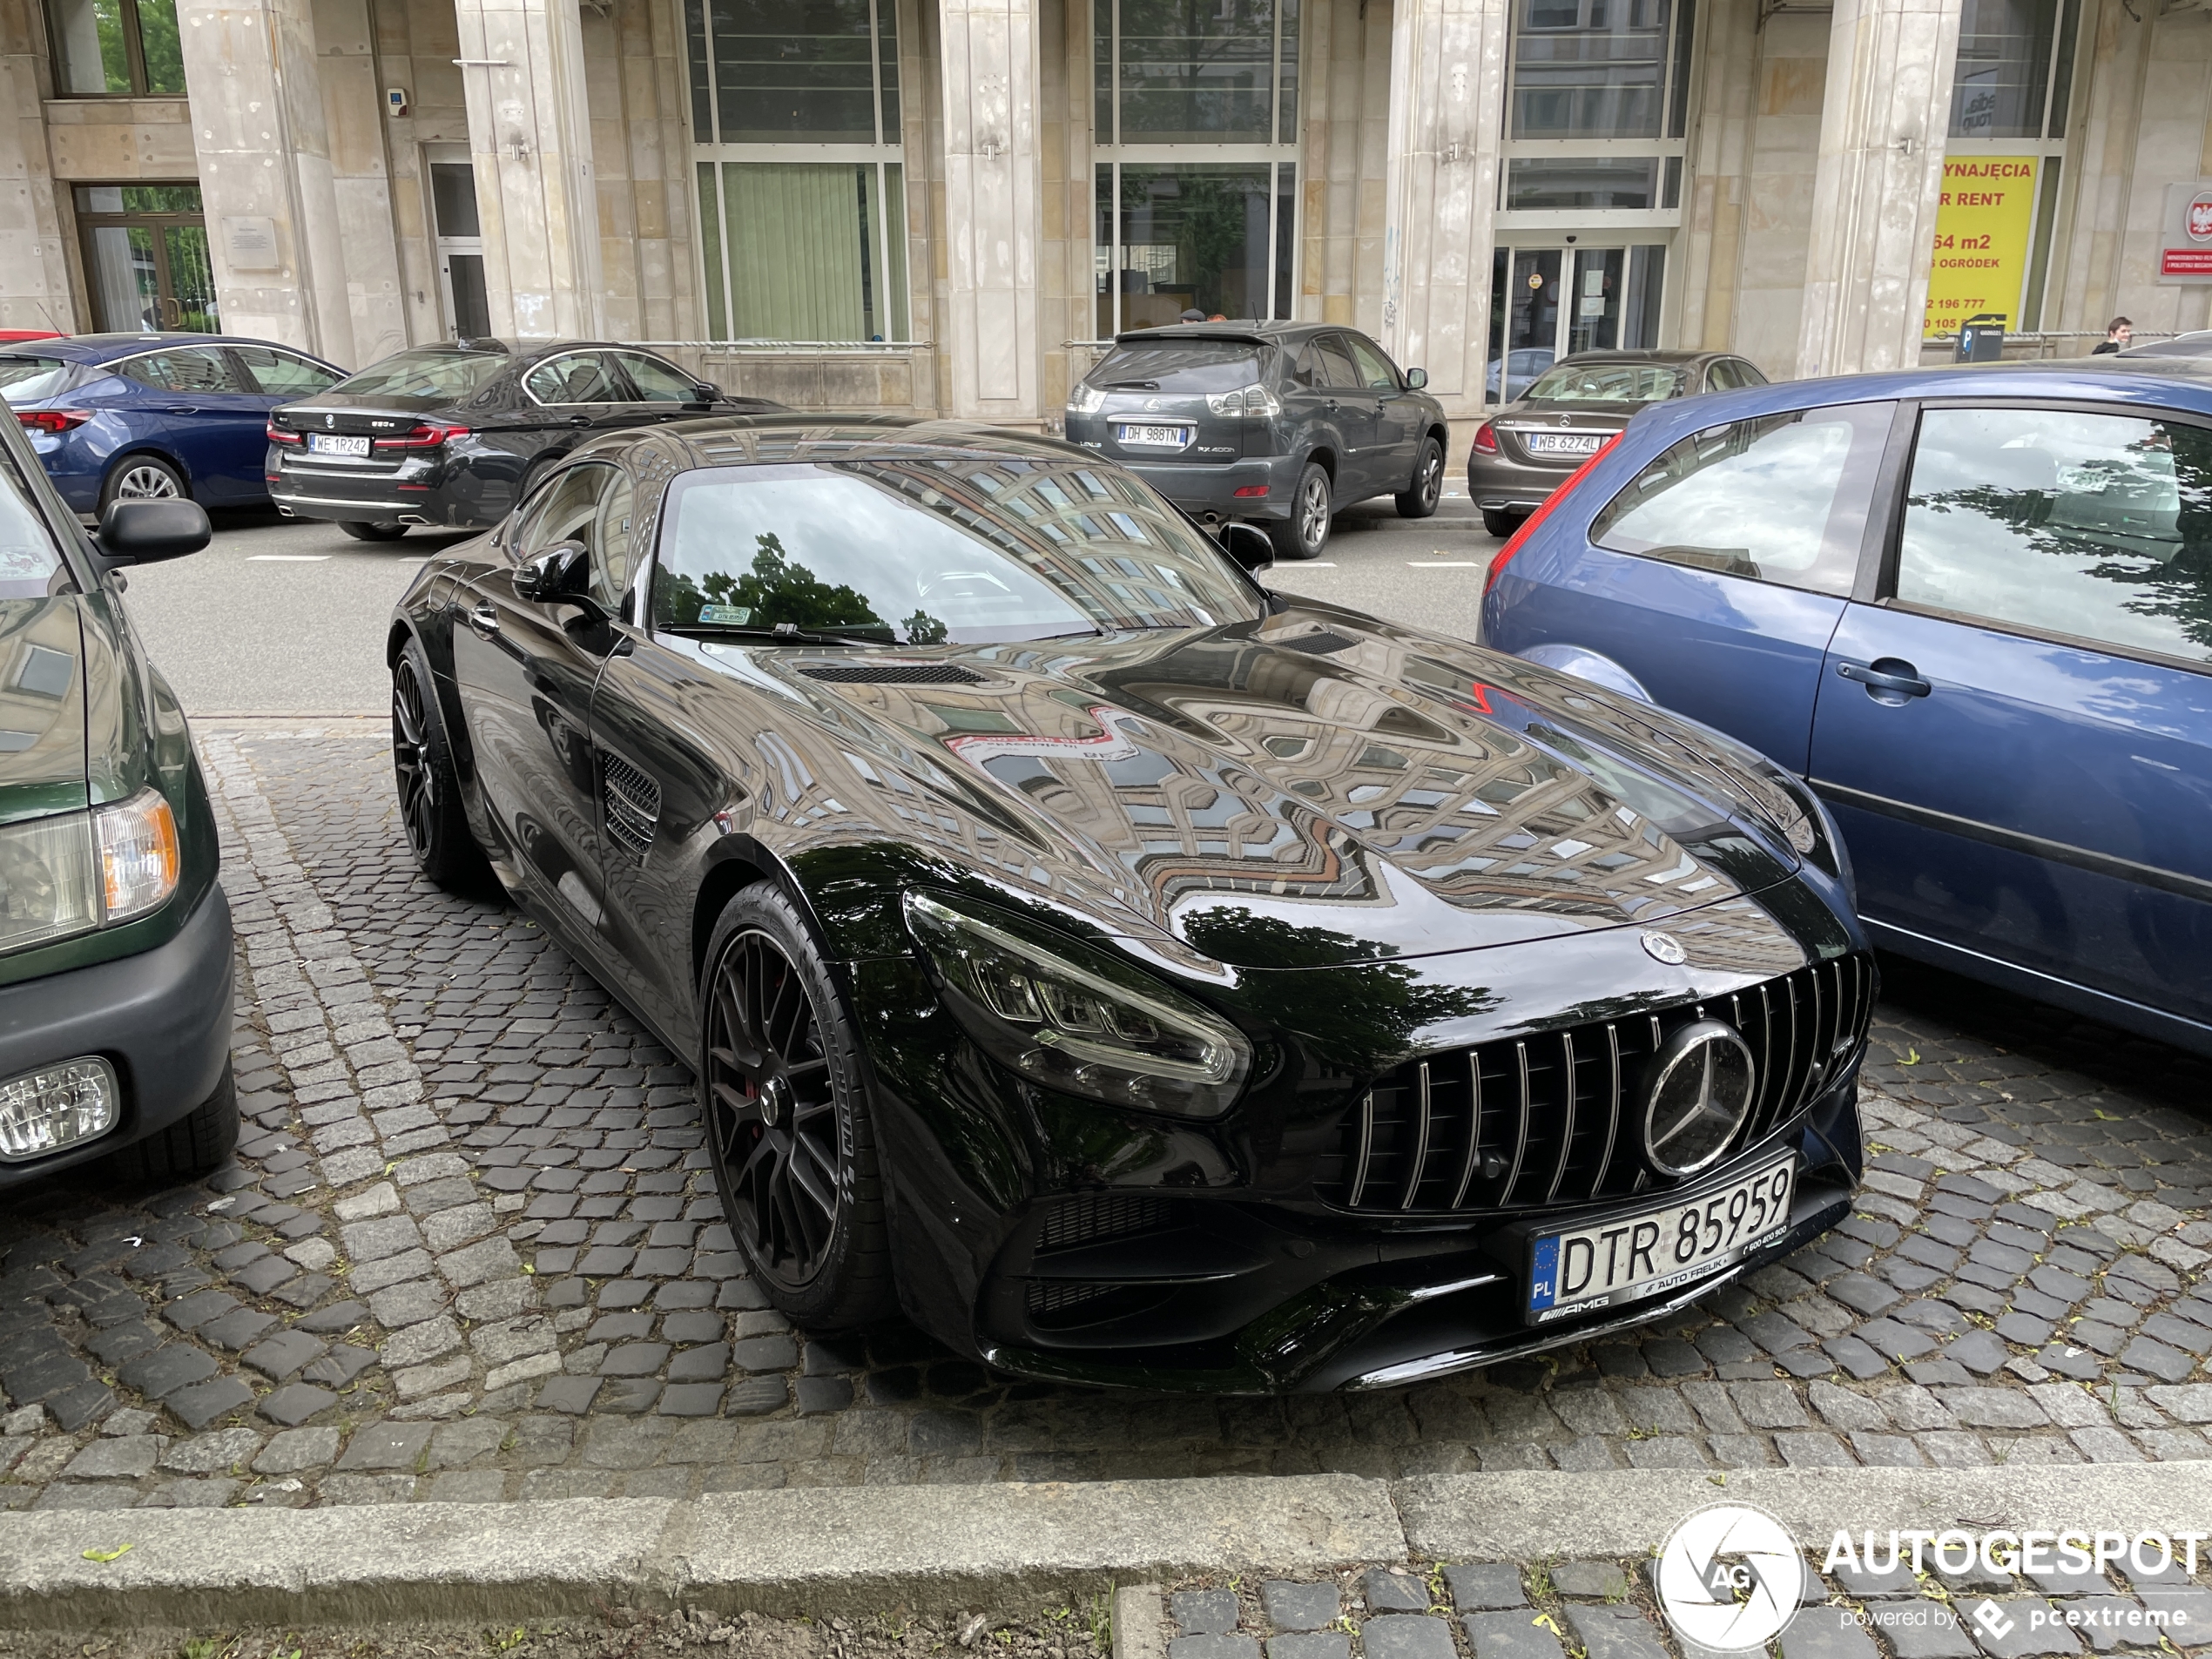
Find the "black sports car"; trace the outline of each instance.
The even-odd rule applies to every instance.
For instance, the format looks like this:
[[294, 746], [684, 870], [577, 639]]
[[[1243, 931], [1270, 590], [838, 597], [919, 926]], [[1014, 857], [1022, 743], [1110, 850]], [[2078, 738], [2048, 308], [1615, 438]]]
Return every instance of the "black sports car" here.
[[267, 417], [265, 482], [282, 515], [334, 522], [359, 540], [395, 540], [413, 526], [471, 529], [497, 523], [555, 461], [595, 435], [706, 415], [772, 412], [785, 407], [768, 400], [732, 397], [665, 359], [637, 347], [572, 340], [513, 347], [498, 339], [475, 338], [401, 351], [320, 392], [276, 408]]
[[952, 423], [850, 424], [792, 417], [691, 421], [585, 445], [499, 529], [427, 565], [396, 611], [390, 637], [396, 774], [408, 837], [434, 880], [466, 885], [484, 865], [678, 1053], [691, 1056], [723, 1204], [762, 1292], [799, 1324], [834, 1330], [900, 1311], [946, 1343], [1011, 1372], [1089, 1382], [1267, 1392], [1400, 1383], [1648, 1320], [1844, 1217], [1861, 1167], [1855, 1084], [1876, 981], [1833, 827], [1797, 781], [1716, 733], [1534, 665], [1334, 607], [1273, 596], [1138, 478], [1068, 444]]

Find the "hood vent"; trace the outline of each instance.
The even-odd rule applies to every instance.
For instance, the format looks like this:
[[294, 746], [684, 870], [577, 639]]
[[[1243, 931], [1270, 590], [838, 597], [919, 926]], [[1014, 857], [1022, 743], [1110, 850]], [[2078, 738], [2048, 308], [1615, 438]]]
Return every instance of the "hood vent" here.
[[971, 685], [985, 683], [985, 678], [959, 665], [945, 664], [820, 664], [803, 665], [799, 671], [809, 678], [827, 683], [887, 685]]
[[1324, 631], [1290, 639], [1271, 639], [1267, 642], [1281, 649], [1318, 655], [1332, 653], [1352, 648], [1358, 642], [1333, 631]]

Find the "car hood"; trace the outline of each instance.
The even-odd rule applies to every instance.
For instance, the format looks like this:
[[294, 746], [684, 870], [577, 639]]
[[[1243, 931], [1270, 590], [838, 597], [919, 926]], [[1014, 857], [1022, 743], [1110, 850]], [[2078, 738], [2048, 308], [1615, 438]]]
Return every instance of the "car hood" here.
[[1656, 922], [1787, 880], [1796, 866], [1778, 833], [1749, 810], [1744, 782], [1695, 729], [1508, 658], [1325, 607], [1302, 604], [1260, 621], [1204, 630], [893, 653], [799, 654], [703, 646], [701, 655], [732, 674], [813, 707], [819, 741], [785, 755], [775, 736], [757, 744], [767, 765], [756, 805], [766, 821], [902, 843], [954, 881], [1058, 909], [1077, 926], [1245, 968], [1312, 967], [1478, 948]]
[[0, 823], [84, 808], [88, 803], [87, 720], [83, 664], [84, 647], [78, 595], [64, 594], [45, 597], [0, 599]]

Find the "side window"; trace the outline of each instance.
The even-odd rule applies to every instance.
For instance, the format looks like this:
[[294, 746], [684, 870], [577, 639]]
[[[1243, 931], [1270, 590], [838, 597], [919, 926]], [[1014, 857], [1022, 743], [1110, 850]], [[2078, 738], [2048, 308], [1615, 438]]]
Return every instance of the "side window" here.
[[1682, 440], [1658, 455], [1600, 511], [1590, 528], [1592, 543], [1612, 550], [1840, 596], [1851, 591], [1871, 489], [1894, 406], [1880, 402], [1786, 413], [1716, 426]]
[[608, 488], [600, 495], [592, 537], [591, 591], [608, 610], [621, 611], [633, 570], [635, 493], [628, 475], [616, 468]]
[[596, 353], [577, 353], [551, 358], [530, 370], [525, 380], [526, 390], [541, 403], [549, 405], [602, 404], [629, 401], [602, 354]]
[[1731, 360], [1739, 386], [1746, 387], [1763, 386], [1770, 383], [1766, 376], [1754, 365], [1744, 360]]
[[153, 389], [175, 393], [244, 394], [252, 389], [241, 381], [222, 350], [209, 348], [179, 348], [152, 353], [117, 366], [124, 376]]
[[1712, 362], [1708, 368], [1706, 390], [1715, 392], [1737, 389], [1742, 383], [1730, 360], [1723, 359]]
[[511, 543], [517, 559], [527, 559], [563, 541], [583, 542], [597, 559], [596, 531], [600, 494], [610, 485], [617, 470], [609, 465], [587, 463], [575, 467], [561, 475], [528, 504]]
[[615, 353], [640, 401], [683, 404], [696, 402], [698, 381], [664, 361], [639, 353]]
[[[68, 590], [71, 585], [58, 548], [10, 454], [0, 455], [0, 600], [34, 599]], [[6, 665], [5, 646], [0, 646], [0, 667]], [[21, 627], [21, 621], [11, 620], [10, 630]]]
[[291, 397], [308, 395], [327, 388], [340, 378], [336, 374], [290, 353], [263, 347], [242, 346], [231, 348], [243, 364], [259, 392], [267, 395]]
[[1319, 381], [1324, 387], [1342, 388], [1357, 388], [1360, 383], [1356, 368], [1342, 336], [1330, 334], [1317, 337], [1310, 349], [1318, 355], [1319, 361]]
[[1990, 621], [2202, 663], [2212, 662], [2212, 429], [2166, 419], [2036, 408], [1925, 410], [1921, 417], [1906, 499], [1896, 585], [1898, 600]]
[[1357, 334], [1344, 337], [1351, 348], [1359, 378], [1355, 383], [1365, 389], [1393, 393], [1401, 390], [1399, 376], [1384, 354], [1369, 341]]
[[1309, 341], [1285, 354], [1285, 382], [1287, 387], [1302, 390], [1313, 390], [1322, 384], [1318, 354], [1314, 342]]

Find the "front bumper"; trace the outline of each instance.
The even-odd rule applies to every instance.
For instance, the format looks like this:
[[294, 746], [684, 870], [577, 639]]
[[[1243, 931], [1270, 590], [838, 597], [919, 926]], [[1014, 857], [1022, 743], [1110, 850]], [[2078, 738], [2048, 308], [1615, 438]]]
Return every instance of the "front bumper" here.
[[218, 1085], [230, 1053], [233, 985], [233, 933], [228, 905], [220, 886], [211, 884], [178, 934], [159, 947], [125, 957], [0, 988], [0, 1079], [82, 1055], [103, 1055], [115, 1069], [124, 1100], [117, 1125], [99, 1137], [27, 1163], [0, 1163], [0, 1191], [100, 1157], [176, 1123], [210, 1098]]

